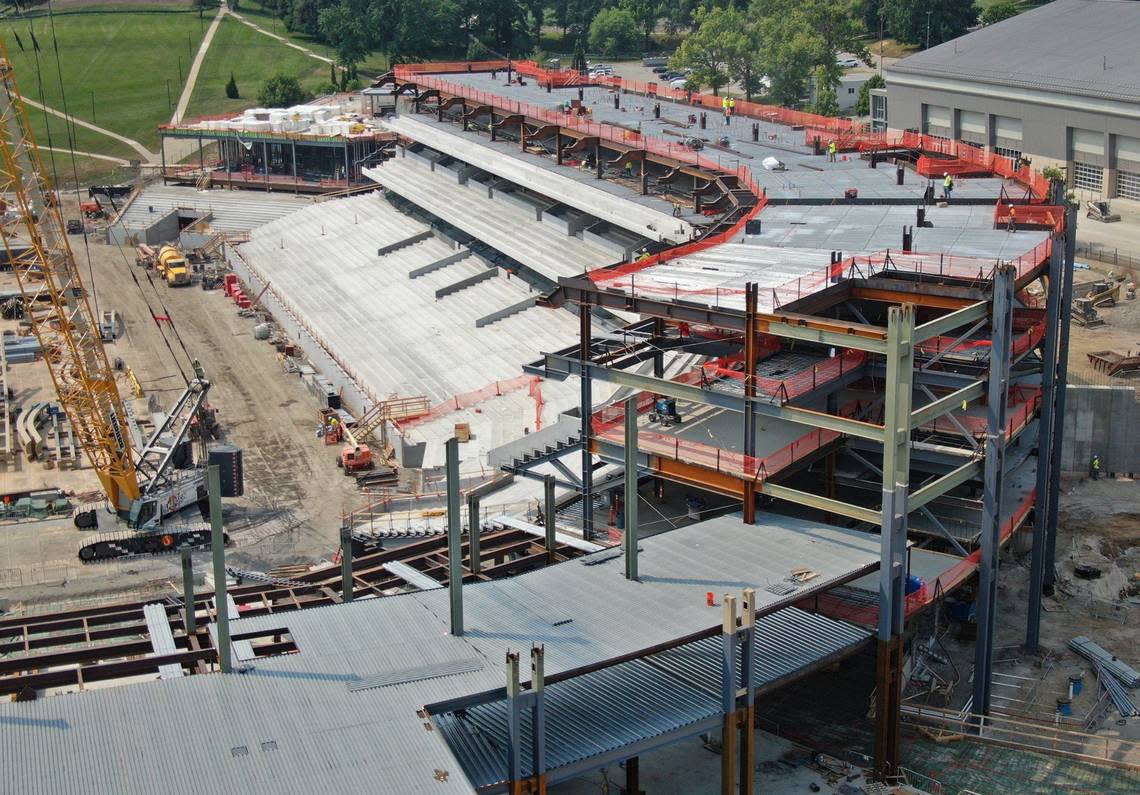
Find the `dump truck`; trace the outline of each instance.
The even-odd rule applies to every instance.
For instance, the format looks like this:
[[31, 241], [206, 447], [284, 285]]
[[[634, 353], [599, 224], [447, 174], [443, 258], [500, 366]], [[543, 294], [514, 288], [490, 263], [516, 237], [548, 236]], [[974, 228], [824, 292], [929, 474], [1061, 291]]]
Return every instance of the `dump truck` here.
[[190, 269], [186, 259], [180, 250], [173, 246], [167, 245], [161, 248], [158, 254], [156, 265], [157, 270], [169, 286], [182, 286], [189, 285], [191, 281]]

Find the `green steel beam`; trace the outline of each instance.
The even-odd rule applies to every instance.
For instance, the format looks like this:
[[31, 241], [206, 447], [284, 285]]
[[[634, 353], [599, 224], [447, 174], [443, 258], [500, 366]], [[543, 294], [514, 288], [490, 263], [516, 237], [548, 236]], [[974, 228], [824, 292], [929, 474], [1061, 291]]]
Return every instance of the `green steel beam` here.
[[877, 510], [863, 507], [811, 493], [768, 482], [764, 482], [759, 488], [761, 492], [773, 497], [818, 509], [822, 511], [843, 516], [876, 525], [881, 522], [881, 512]]
[[914, 340], [916, 344], [944, 333], [988, 317], [990, 312], [988, 302], [980, 301], [949, 313], [936, 319], [915, 327], [914, 332]]
[[912, 492], [908, 499], [908, 511], [916, 510], [961, 484], [968, 481], [979, 477], [982, 471], [982, 459], [975, 459], [964, 464], [938, 479]]
[[592, 378], [699, 404], [715, 406], [728, 410], [743, 413], [746, 401], [751, 402], [757, 414], [818, 428], [831, 430], [851, 436], [876, 441], [883, 441], [882, 426], [802, 408], [773, 404], [766, 398], [746, 398], [705, 389], [698, 386], [610, 368], [594, 363], [584, 363], [579, 359], [558, 354], [545, 354], [545, 369], [549, 372], [571, 375], [579, 375], [583, 366], [588, 366]]
[[954, 410], [964, 403], [980, 398], [985, 390], [985, 382], [978, 381], [935, 400], [912, 412], [910, 423], [912, 428], [918, 427], [927, 422]]
[[768, 333], [781, 337], [809, 341], [837, 347], [857, 349], [877, 354], [886, 354], [887, 344], [885, 340], [874, 339], [866, 337], [780, 322], [771, 321], [766, 324]]

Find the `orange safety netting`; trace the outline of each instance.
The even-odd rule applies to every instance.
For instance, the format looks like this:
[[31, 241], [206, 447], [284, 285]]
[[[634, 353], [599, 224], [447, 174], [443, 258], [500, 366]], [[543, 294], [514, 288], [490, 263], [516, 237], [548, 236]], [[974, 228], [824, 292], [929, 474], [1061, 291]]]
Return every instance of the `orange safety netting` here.
[[[924, 582], [921, 588], [906, 596], [905, 610], [908, 616], [931, 603], [941, 594], [946, 594], [960, 585], [976, 571], [981, 557], [980, 548], [950, 566], [936, 577], [934, 583]], [[878, 605], [855, 604], [838, 595], [826, 593], [816, 597], [812, 597], [797, 604], [802, 609], [818, 612], [827, 616], [869, 626], [877, 625], [879, 617]], [[1002, 527], [999, 534], [999, 545], [1007, 540], [1021, 526], [1036, 500], [1036, 490], [1032, 490], [1011, 517]]]
[[[839, 378], [864, 364], [867, 358], [866, 352], [852, 349], [782, 379], [758, 375], [755, 379], [757, 392], [779, 399], [783, 403], [812, 391], [821, 386]], [[724, 360], [713, 360], [700, 367], [708, 381], [720, 377], [746, 381], [746, 373], [738, 367], [743, 365], [727, 366]]]
[[[1005, 436], [1009, 439], [1031, 422], [1036, 415], [1041, 402], [1041, 391], [1039, 387], [1019, 387], [1009, 390], [1007, 417]], [[984, 436], [988, 431], [988, 420], [983, 416], [958, 414], [954, 416], [957, 423], [945, 416], [936, 418], [924, 424], [923, 428], [956, 435], [963, 428], [973, 436]]]
[[527, 387], [531, 397], [535, 398], [539, 413], [541, 409], [541, 390], [536, 390], [535, 382], [542, 381], [540, 377], [532, 375], [522, 375], [508, 380], [496, 381], [482, 388], [465, 393], [457, 394], [434, 406], [425, 414], [400, 422], [395, 422], [398, 428], [407, 428], [434, 420], [445, 415], [471, 408], [489, 399]]
[[994, 226], [998, 229], [1005, 229], [1009, 227], [1011, 215], [1015, 218], [1014, 229], [1033, 227], [1046, 227], [1055, 233], [1060, 234], [1063, 230], [1065, 218], [1065, 209], [1059, 206], [1049, 205], [1014, 205], [999, 199], [994, 209]]
[[[1039, 344], [1044, 337], [1045, 325], [1044, 312], [1038, 308], [1014, 310], [1012, 329], [1017, 333], [1012, 342], [1012, 352], [1015, 357], [1022, 355]], [[942, 335], [930, 338], [916, 345], [916, 349], [920, 352], [930, 355], [952, 351], [966, 351], [979, 348], [987, 348], [992, 344], [990, 339], [971, 339], [961, 340], [956, 337]]]

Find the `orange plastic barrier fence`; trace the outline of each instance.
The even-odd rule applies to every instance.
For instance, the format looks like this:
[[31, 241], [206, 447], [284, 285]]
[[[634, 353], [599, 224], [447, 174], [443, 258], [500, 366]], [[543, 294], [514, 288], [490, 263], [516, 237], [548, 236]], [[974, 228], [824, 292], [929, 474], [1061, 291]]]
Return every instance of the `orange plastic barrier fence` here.
[[[1036, 415], [1041, 399], [1041, 388], [1023, 387], [1016, 387], [1009, 391], [1006, 427], [1005, 431], [1007, 440], [1027, 425]], [[988, 422], [985, 417], [968, 415], [955, 415], [956, 423], [945, 416], [937, 418], [927, 423], [922, 427], [936, 431], [954, 434], [961, 432], [960, 425], [974, 436], [984, 436], [988, 430]]]
[[[756, 376], [756, 388], [759, 393], [778, 398], [782, 403], [798, 397], [839, 378], [864, 364], [868, 355], [864, 351], [848, 350], [838, 356], [831, 357], [818, 364], [783, 379], [760, 376]], [[726, 367], [719, 359], [702, 365], [701, 369], [708, 379], [722, 377], [745, 381], [744, 370]]]
[[529, 375], [522, 375], [508, 380], [496, 381], [479, 389], [456, 395], [434, 406], [425, 414], [396, 424], [402, 429], [428, 422], [451, 413], [467, 409], [492, 398], [527, 387], [541, 410], [541, 392], [535, 393], [534, 382], [542, 380], [537, 376]]
[[994, 215], [994, 226], [998, 229], [1006, 229], [1009, 225], [1011, 211], [1016, 219], [1015, 228], [1046, 227], [1051, 231], [1058, 234], [1063, 230], [1065, 218], [1065, 208], [1052, 205], [1025, 205], [1019, 204], [1013, 205], [999, 200], [995, 206]]

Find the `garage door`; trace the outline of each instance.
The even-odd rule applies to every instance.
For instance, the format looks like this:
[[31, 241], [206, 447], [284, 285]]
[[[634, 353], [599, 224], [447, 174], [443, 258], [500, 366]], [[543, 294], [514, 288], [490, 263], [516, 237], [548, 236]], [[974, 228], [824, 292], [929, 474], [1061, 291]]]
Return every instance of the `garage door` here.
[[945, 137], [949, 137], [952, 133], [952, 113], [950, 107], [928, 105], [925, 106], [926, 118], [926, 127], [925, 131], [927, 134]]
[[1022, 121], [1018, 118], [999, 116], [994, 116], [994, 133], [995, 145], [1008, 149], [1020, 151], [1022, 138]]
[[1073, 169], [1073, 184], [1074, 188], [1100, 194], [1103, 189], [1103, 167], [1074, 162]]
[[1117, 172], [1117, 195], [1122, 198], [1133, 200], [1140, 201], [1140, 171], [1136, 172], [1124, 171], [1122, 170]]
[[962, 110], [959, 114], [960, 138], [964, 141], [984, 145], [986, 141], [986, 113]]

